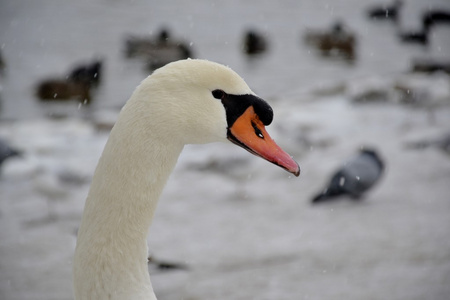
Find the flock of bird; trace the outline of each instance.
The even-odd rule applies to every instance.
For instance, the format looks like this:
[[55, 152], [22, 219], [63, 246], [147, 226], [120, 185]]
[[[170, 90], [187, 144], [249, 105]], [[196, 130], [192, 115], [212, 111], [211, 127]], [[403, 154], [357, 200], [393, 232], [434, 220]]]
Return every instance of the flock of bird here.
[[[431, 29], [436, 26], [444, 24], [450, 24], [450, 11], [448, 11], [437, 9], [430, 9], [422, 14], [420, 22], [422, 26], [419, 31], [412, 31], [408, 32], [400, 31], [398, 35], [401, 41], [408, 43], [416, 43], [424, 45], [428, 45], [429, 41], [429, 34]], [[395, 0], [391, 5], [387, 5], [380, 7], [373, 8], [368, 11], [368, 15], [372, 20], [381, 21], [391, 21], [397, 24], [401, 19], [401, 12], [403, 5], [403, 0]]]
[[[92, 62], [78, 64], [71, 69], [68, 73], [57, 78], [51, 78], [45, 79], [37, 84], [35, 94], [40, 101], [57, 101], [74, 99], [86, 105], [92, 101], [95, 90], [101, 82], [103, 65], [102, 59], [97, 59]], [[146, 66], [147, 70], [151, 72], [171, 62], [189, 58], [195, 58], [191, 45], [183, 40], [175, 39], [167, 28], [162, 28], [156, 35], [156, 37], [138, 36], [131, 35], [126, 37], [124, 41], [123, 51], [124, 55], [127, 59], [139, 59], [143, 61]], [[248, 30], [244, 35], [242, 43], [242, 48], [244, 53], [251, 56], [262, 53], [267, 50], [267, 44], [264, 35], [252, 30]]]
[[[168, 28], [163, 28], [153, 37], [129, 36], [125, 38], [123, 49], [124, 56], [129, 59], [135, 58], [143, 60], [148, 70], [152, 71], [163, 66], [169, 62], [194, 57], [192, 45], [182, 40], [174, 38]], [[36, 86], [36, 96], [42, 101], [76, 99], [84, 104], [88, 104], [92, 100], [94, 92], [100, 81], [102, 69], [102, 59], [94, 62], [77, 66], [65, 76], [43, 80]], [[313, 30], [309, 29], [304, 32], [303, 39], [304, 43], [318, 50], [321, 55], [328, 57], [337, 57], [352, 62], [357, 58], [357, 34], [348, 28], [343, 21], [336, 20], [330, 29], [320, 30]], [[445, 24], [450, 24], [450, 11], [435, 9], [424, 12], [421, 19], [422, 29], [416, 32], [408, 32], [400, 31], [398, 35], [401, 42], [412, 43], [427, 45], [429, 41], [429, 32], [434, 27]], [[249, 56], [259, 55], [267, 51], [269, 44], [267, 35], [254, 29], [248, 29], [243, 35], [241, 43], [241, 49], [243, 53]], [[402, 0], [395, 0], [392, 4], [368, 9], [367, 16], [370, 20], [392, 22], [397, 25], [400, 21], [403, 4]], [[420, 60], [413, 63], [412, 71], [430, 72], [438, 70], [446, 72], [450, 71], [450, 64], [441, 63], [434, 61]]]
[[[329, 29], [323, 30], [310, 30], [305, 33], [303, 38], [305, 43], [312, 46], [318, 50], [321, 55], [343, 58], [351, 62], [357, 58], [357, 34], [345, 26], [344, 21], [338, 20]], [[450, 25], [450, 11], [438, 9], [431, 9], [426, 11], [422, 14], [420, 22], [422, 25], [421, 29], [417, 31], [405, 31], [399, 28], [398, 37], [401, 42], [408, 44], [415, 44], [427, 46], [430, 42], [429, 35], [432, 29], [438, 26], [445, 25]], [[380, 22], [391, 22], [399, 26], [401, 19], [403, 3], [401, 0], [395, 0], [391, 5], [387, 4], [377, 7], [373, 7], [367, 10], [367, 16], [370, 20]], [[450, 64], [443, 65], [436, 62], [420, 61], [420, 67], [413, 66], [413, 71], [425, 71], [429, 72], [435, 69], [437, 69], [449, 72]]]
[[[132, 35], [125, 38], [123, 49], [124, 56], [129, 59], [142, 59], [150, 72], [172, 61], [195, 57], [191, 44], [173, 37], [168, 28], [162, 28], [155, 37], [137, 36]], [[36, 86], [36, 96], [43, 101], [75, 99], [87, 105], [92, 100], [94, 91], [100, 82], [103, 60], [95, 60], [94, 62], [77, 66], [65, 76], [43, 80]], [[303, 42], [316, 49], [322, 56], [343, 59], [352, 62], [357, 58], [357, 47], [358, 41], [357, 34], [347, 27], [343, 21], [336, 20], [329, 29], [319, 30], [306, 29], [303, 35]], [[414, 32], [398, 31], [399, 40], [405, 43], [412, 43], [425, 45], [429, 44], [429, 33], [433, 27], [450, 24], [450, 11], [431, 9], [423, 13], [421, 19], [422, 29]], [[254, 29], [248, 29], [243, 35], [241, 43], [241, 49], [245, 55], [251, 56], [263, 54], [269, 47], [267, 35]], [[367, 16], [370, 20], [381, 22], [391, 22], [397, 25], [400, 21], [403, 4], [402, 0], [395, 0], [392, 4], [368, 9]], [[413, 61], [412, 71], [423, 72], [430, 72], [439, 71], [450, 72], [450, 63], [425, 60]]]

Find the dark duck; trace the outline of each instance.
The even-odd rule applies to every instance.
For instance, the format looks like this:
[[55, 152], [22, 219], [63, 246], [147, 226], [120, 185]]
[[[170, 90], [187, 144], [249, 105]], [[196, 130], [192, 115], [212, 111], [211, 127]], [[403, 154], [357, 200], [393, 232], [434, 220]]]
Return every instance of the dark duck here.
[[383, 5], [379, 7], [374, 7], [369, 9], [367, 13], [369, 18], [373, 20], [387, 20], [397, 22], [399, 18], [400, 12], [401, 7], [403, 3], [401, 0], [397, 0], [392, 3], [393, 4], [387, 5]]

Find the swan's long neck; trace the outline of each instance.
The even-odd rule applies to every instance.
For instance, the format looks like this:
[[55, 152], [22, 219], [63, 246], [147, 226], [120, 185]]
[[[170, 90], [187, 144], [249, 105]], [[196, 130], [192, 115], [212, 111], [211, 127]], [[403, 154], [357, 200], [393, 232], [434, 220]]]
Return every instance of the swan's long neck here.
[[[146, 240], [149, 227], [151, 223], [158, 199], [184, 145], [160, 135], [161, 128], [153, 128], [152, 124], [136, 114], [136, 107], [130, 107], [139, 104], [129, 101], [112, 131], [94, 175], [90, 191], [87, 198], [81, 226], [79, 230], [77, 245], [74, 261], [74, 285], [76, 299], [156, 299], [152, 289], [147, 266], [148, 250]], [[135, 122], [142, 122], [141, 126]]]

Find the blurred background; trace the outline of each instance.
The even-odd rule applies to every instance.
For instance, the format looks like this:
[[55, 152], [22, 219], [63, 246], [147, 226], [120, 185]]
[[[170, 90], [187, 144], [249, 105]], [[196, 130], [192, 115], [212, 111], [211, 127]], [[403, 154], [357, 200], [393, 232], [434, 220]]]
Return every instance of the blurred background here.
[[[275, 111], [274, 123], [267, 129], [280, 145], [298, 161], [303, 172], [298, 179], [232, 145], [187, 146], [162, 196], [149, 237], [149, 267], [157, 299], [449, 299], [450, 288], [450, 2], [446, 0], [348, 0], [258, 1], [254, 0], [202, 1], [93, 0], [63, 1], [4, 0], [0, 2], [0, 299], [72, 299], [71, 262], [84, 203], [96, 163], [120, 110], [136, 86], [155, 69], [171, 61], [189, 57], [207, 59], [228, 65], [243, 77], [254, 92], [269, 102]], [[377, 155], [363, 154], [362, 147]]]

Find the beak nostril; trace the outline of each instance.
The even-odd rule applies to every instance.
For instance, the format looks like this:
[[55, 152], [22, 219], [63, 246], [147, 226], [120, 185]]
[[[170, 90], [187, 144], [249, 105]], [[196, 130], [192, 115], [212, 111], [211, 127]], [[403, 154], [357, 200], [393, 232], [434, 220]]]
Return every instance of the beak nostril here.
[[264, 139], [264, 136], [262, 132], [261, 131], [254, 122], [252, 122], [252, 126], [254, 129], [255, 133], [259, 138]]

